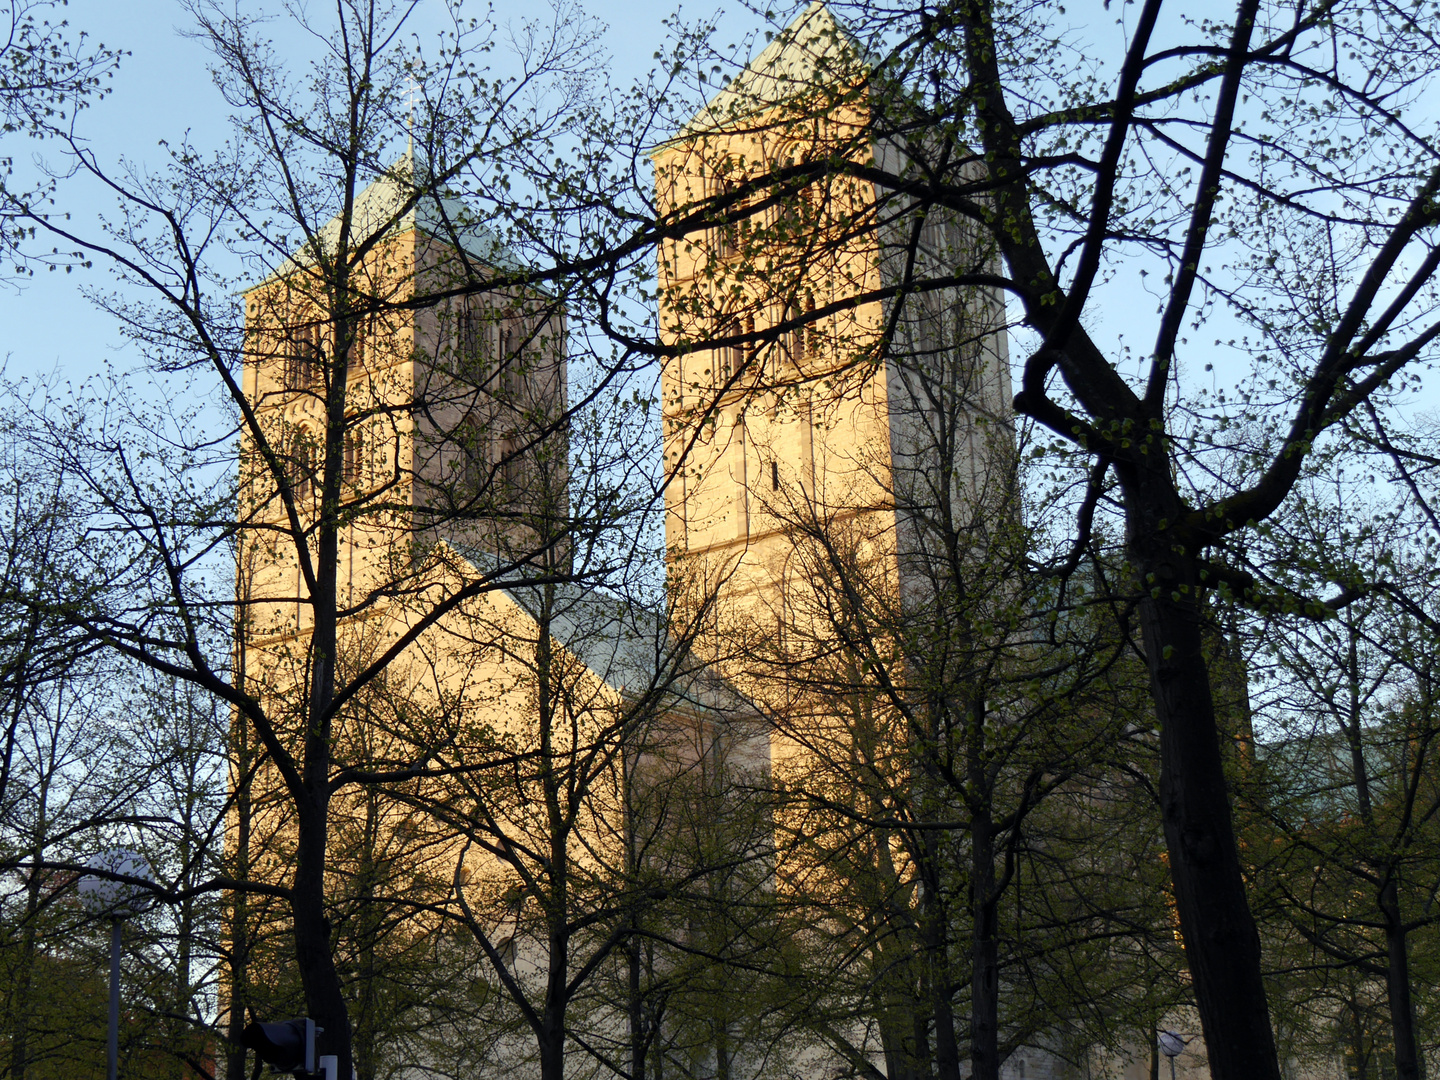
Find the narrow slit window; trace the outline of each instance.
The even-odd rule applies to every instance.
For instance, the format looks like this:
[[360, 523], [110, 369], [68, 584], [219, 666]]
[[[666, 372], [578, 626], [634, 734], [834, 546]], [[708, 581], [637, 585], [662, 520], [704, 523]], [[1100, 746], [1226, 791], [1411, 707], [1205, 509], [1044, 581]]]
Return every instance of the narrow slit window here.
[[284, 366], [284, 382], [287, 389], [295, 391], [311, 390], [321, 383], [321, 331], [318, 325], [313, 324], [295, 328], [286, 335]]
[[305, 428], [297, 428], [291, 436], [288, 455], [288, 480], [293, 498], [297, 503], [304, 504], [311, 502], [314, 494], [315, 452], [316, 446], [311, 435]]
[[467, 302], [458, 313], [456, 327], [456, 374], [463, 380], [476, 383], [482, 377], [487, 357], [487, 330], [484, 306], [475, 302]]
[[459, 457], [459, 495], [472, 496], [480, 492], [490, 481], [489, 445], [483, 427], [468, 419], [456, 428], [455, 435]]
[[512, 437], [502, 440], [500, 449], [501, 459], [499, 463], [502, 481], [511, 497], [519, 490], [525, 478], [525, 464], [520, 440]]
[[347, 353], [347, 365], [350, 371], [358, 371], [364, 369], [367, 332], [366, 320], [360, 319], [354, 324], [351, 343]]
[[[738, 247], [738, 230], [735, 223], [727, 222], [715, 226], [712, 231], [712, 250], [718, 259], [727, 259], [736, 254]], [[714, 202], [719, 203], [733, 193], [735, 185], [729, 178], [722, 176], [715, 178], [712, 187]], [[727, 206], [717, 211], [722, 216], [733, 212], [734, 206]]]
[[[742, 355], [739, 346], [725, 345], [715, 350], [715, 366], [714, 377], [717, 387], [728, 383], [737, 370]], [[741, 331], [737, 319], [728, 319], [719, 325], [717, 337], [723, 338], [735, 336]]]
[[798, 305], [790, 304], [785, 308], [784, 321], [793, 325], [786, 330], [781, 339], [783, 351], [787, 360], [794, 364], [799, 364], [804, 357], [805, 333], [805, 325], [801, 320], [801, 311]]
[[367, 432], [363, 424], [356, 423], [344, 432], [343, 478], [346, 483], [353, 486], [361, 486], [369, 479], [368, 445]]

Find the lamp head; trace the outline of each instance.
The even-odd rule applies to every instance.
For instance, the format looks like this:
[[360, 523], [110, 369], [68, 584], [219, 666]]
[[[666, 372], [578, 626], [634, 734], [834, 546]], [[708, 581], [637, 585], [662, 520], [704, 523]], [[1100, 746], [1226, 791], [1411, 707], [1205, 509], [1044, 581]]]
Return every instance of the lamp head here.
[[[82, 906], [92, 915], [117, 919], [127, 918], [148, 910], [155, 900], [151, 891], [135, 881], [118, 880], [114, 877], [85, 874], [78, 880], [77, 889]], [[88, 868], [110, 875], [117, 875], [152, 883], [154, 878], [148, 861], [139, 853], [123, 849], [113, 849], [93, 857], [87, 864]]]

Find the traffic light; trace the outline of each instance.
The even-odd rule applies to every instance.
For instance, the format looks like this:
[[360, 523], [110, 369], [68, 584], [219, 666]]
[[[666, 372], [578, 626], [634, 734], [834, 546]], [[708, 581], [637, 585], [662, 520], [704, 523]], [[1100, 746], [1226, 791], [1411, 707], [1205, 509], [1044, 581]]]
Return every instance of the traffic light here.
[[241, 1035], [241, 1044], [255, 1051], [258, 1058], [278, 1071], [302, 1075], [313, 1075], [316, 1071], [316, 1034], [319, 1030], [312, 1019], [298, 1018], [289, 1021], [267, 1023], [253, 1022], [246, 1026]]

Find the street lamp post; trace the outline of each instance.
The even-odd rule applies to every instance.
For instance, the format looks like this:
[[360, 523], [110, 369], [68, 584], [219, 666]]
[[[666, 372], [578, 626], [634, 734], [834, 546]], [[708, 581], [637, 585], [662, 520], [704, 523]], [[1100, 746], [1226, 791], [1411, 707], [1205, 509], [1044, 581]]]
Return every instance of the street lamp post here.
[[148, 909], [152, 898], [148, 889], [134, 881], [121, 880], [111, 875], [143, 881], [153, 881], [150, 865], [141, 854], [122, 849], [115, 849], [96, 856], [86, 864], [90, 869], [106, 875], [86, 874], [79, 879], [78, 891], [82, 903], [91, 914], [111, 920], [110, 981], [107, 1046], [107, 1080], [117, 1080], [120, 973], [122, 926], [125, 919]]
[[1169, 1060], [1171, 1076], [1171, 1080], [1175, 1080], [1175, 1058], [1185, 1050], [1186, 1041], [1180, 1034], [1170, 1030], [1158, 1032], [1157, 1041], [1160, 1050]]

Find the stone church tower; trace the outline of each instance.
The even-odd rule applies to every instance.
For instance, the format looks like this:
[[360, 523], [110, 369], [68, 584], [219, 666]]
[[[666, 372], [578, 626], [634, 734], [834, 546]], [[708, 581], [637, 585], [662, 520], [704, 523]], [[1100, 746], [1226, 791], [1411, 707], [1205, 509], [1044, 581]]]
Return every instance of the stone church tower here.
[[662, 373], [667, 477], [666, 535], [673, 586], [705, 623], [738, 632], [706, 650], [733, 678], [753, 651], [743, 637], [774, 641], [804, 621], [809, 581], [822, 570], [799, 550], [824, 535], [828, 544], [843, 536], [844, 556], [864, 561], [870, 578], [901, 594], [924, 587], [909, 508], [978, 497], [991, 473], [1008, 464], [1010, 389], [1002, 300], [975, 287], [902, 295], [908, 259], [917, 279], [987, 267], [994, 257], [978, 250], [959, 221], [935, 207], [925, 214], [872, 183], [846, 176], [836, 161], [903, 174], [908, 161], [902, 142], [872, 136], [870, 102], [878, 90], [863, 49], [819, 2], [811, 4], [675, 137], [654, 153], [659, 214], [702, 217], [708, 226], [662, 245], [659, 272], [661, 334], [674, 349]]
[[[302, 252], [246, 294], [246, 362], [243, 390], [285, 472], [301, 530], [313, 530], [322, 486], [329, 386], [344, 371], [339, 603], [358, 604], [409, 574], [414, 552], [441, 540], [498, 558], [539, 548], [538, 534], [561, 527], [568, 511], [566, 447], [553, 428], [566, 407], [565, 312], [545, 295], [503, 289], [412, 308], [411, 298], [448, 291], [468, 278], [514, 269], [514, 256], [456, 199], [426, 197], [406, 210], [414, 164], [409, 155], [356, 196], [351, 234], [374, 243], [370, 254], [351, 271], [354, 336], [343, 361], [336, 356], [333, 278]], [[263, 525], [242, 554], [242, 587], [252, 600], [248, 612], [253, 638], [303, 631], [308, 621], [305, 578], [288, 537], [267, 544]], [[288, 516], [280, 491], [253, 438], [242, 447], [242, 510], [258, 523], [282, 524]], [[314, 247], [334, 247], [339, 218], [318, 232]]]

